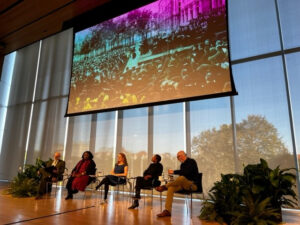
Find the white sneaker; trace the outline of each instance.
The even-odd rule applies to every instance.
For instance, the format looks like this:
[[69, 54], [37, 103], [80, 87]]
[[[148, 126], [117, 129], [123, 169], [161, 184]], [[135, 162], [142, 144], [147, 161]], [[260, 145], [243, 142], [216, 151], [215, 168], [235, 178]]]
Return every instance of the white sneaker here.
[[107, 200], [105, 199], [104, 199], [100, 201], [100, 204], [107, 204]]

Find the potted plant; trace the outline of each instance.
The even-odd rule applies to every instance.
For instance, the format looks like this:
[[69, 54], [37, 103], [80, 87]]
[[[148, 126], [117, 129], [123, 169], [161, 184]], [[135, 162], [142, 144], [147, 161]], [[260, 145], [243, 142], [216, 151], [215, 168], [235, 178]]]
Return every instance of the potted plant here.
[[16, 177], [14, 177], [8, 188], [9, 189], [6, 189], [4, 193], [9, 194], [10, 194], [15, 197], [31, 197], [36, 195], [39, 183], [39, 178], [38, 173], [37, 173], [40, 168], [44, 166], [45, 162], [38, 158], [37, 157], [35, 165], [27, 164], [25, 167], [24, 171], [19, 171]]
[[210, 199], [205, 201], [201, 210], [200, 218], [221, 223], [232, 224], [277, 224], [282, 221], [281, 212], [281, 207], [286, 206], [291, 207], [296, 204], [296, 194], [293, 188], [295, 187], [296, 180], [296, 176], [289, 171], [293, 169], [284, 169], [282, 170], [278, 167], [274, 169], [269, 168], [267, 162], [261, 158], [259, 164], [245, 166], [243, 175], [233, 174], [221, 175], [221, 181], [216, 182], [210, 191], [209, 195]]

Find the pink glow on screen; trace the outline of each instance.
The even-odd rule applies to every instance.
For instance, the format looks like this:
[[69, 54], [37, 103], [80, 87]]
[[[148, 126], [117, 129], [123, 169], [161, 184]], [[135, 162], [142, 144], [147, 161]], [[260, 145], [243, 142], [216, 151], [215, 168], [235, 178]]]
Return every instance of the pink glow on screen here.
[[85, 112], [106, 110], [143, 105], [169, 102], [233, 92], [229, 66], [227, 31], [226, 4], [225, 0], [159, 0], [155, 2], [79, 32], [75, 34], [74, 52], [71, 82], [67, 114], [75, 114]]

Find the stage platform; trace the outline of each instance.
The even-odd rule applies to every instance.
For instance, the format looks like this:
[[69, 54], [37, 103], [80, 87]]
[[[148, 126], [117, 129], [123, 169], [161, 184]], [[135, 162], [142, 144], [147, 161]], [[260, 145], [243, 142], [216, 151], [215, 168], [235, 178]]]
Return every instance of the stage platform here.
[[[7, 183], [0, 183], [0, 224], [43, 225], [96, 225], [102, 225], [106, 224], [111, 225], [146, 225], [151, 224], [160, 225], [183, 225], [187, 224], [200, 225], [214, 225], [218, 224], [199, 220], [199, 216], [201, 205], [201, 201], [193, 201], [192, 219], [190, 213], [184, 199], [175, 199], [173, 207], [172, 217], [164, 218], [157, 218], [155, 215], [161, 212], [160, 199], [155, 197], [152, 204], [150, 196], [140, 200], [140, 208], [132, 210], [127, 209], [131, 204], [131, 200], [129, 196], [121, 193], [119, 194], [114, 193], [109, 195], [108, 203], [103, 205], [100, 204], [101, 197], [99, 192], [89, 191], [76, 194], [72, 200], [65, 200], [66, 193], [66, 189], [59, 187], [55, 197], [53, 189], [52, 194], [36, 201], [34, 198], [14, 198], [9, 195], [5, 195], [1, 192], [7, 187]], [[286, 225], [300, 225], [300, 211], [292, 210], [283, 210], [283, 219]]]

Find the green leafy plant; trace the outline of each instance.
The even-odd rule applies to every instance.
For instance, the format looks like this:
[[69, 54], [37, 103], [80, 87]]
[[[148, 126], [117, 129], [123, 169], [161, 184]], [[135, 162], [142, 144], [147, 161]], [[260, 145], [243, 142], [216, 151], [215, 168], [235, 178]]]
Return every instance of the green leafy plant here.
[[206, 220], [235, 225], [248, 224], [277, 224], [282, 220], [281, 213], [281, 206], [291, 207], [296, 204], [296, 194], [293, 188], [295, 187], [296, 177], [293, 173], [288, 172], [293, 169], [286, 169], [282, 170], [278, 167], [272, 170], [268, 166], [267, 162], [260, 158], [260, 164], [251, 165], [245, 166], [243, 175], [231, 174], [221, 175], [221, 181], [215, 183], [210, 191], [209, 196], [210, 199], [205, 201], [201, 210], [200, 218]]
[[254, 200], [253, 196], [249, 195], [248, 198], [243, 197], [243, 201], [245, 204], [237, 211], [232, 213], [233, 216], [231, 221], [230, 224], [235, 225], [248, 224], [246, 225], [267, 224], [278, 224], [278, 221], [280, 221], [281, 216], [277, 209], [274, 209], [270, 207], [270, 203], [271, 197], [267, 198], [262, 201], [258, 200]]
[[15, 197], [31, 197], [36, 195], [38, 187], [39, 181], [38, 170], [45, 165], [45, 162], [38, 158], [37, 157], [35, 164], [36, 165], [26, 164], [25, 167], [24, 171], [22, 171], [18, 172], [17, 176], [13, 178], [13, 179], [8, 188], [4, 193], [9, 194], [10, 194]]

